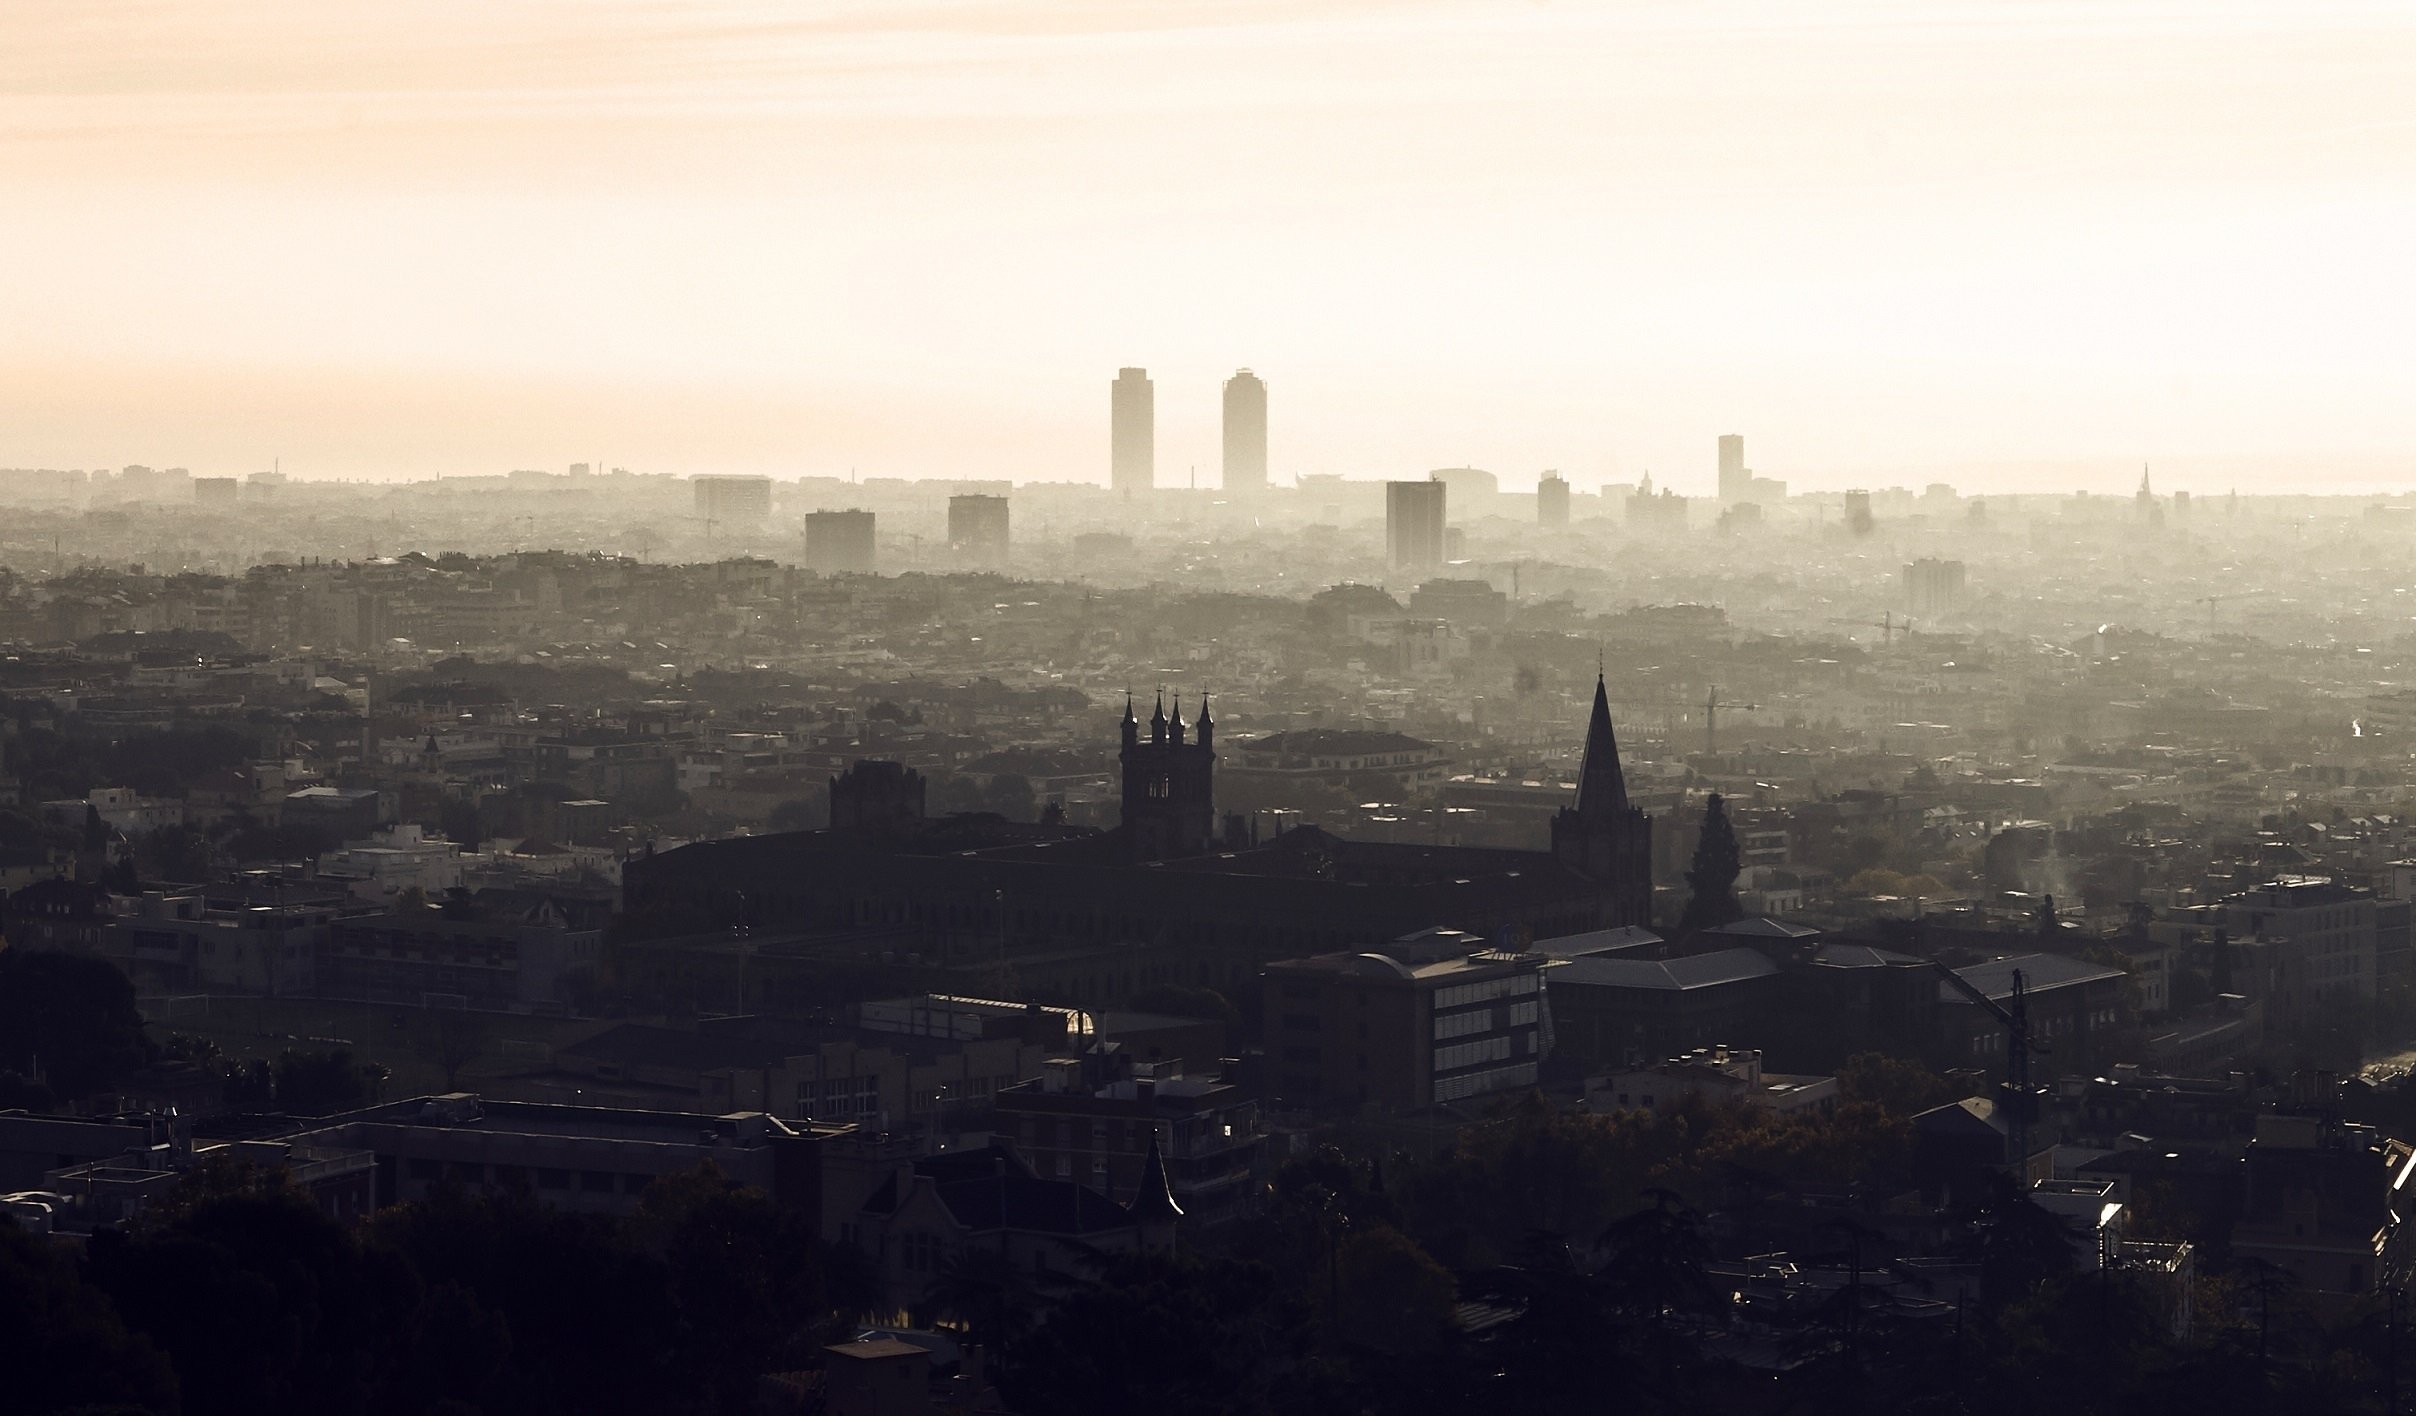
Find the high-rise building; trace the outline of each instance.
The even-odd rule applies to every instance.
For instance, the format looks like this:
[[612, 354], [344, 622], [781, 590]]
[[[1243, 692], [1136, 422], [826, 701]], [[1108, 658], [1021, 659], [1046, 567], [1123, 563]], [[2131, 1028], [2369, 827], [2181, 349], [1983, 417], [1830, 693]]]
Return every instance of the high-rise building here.
[[961, 494], [950, 497], [948, 505], [948, 532], [951, 548], [973, 564], [1002, 565], [1009, 556], [1009, 499], [1005, 496], [981, 494]]
[[1267, 396], [1265, 383], [1245, 367], [1225, 382], [1223, 390], [1223, 489], [1229, 493], [1248, 493], [1264, 490], [1268, 482], [1267, 419]]
[[872, 574], [875, 569], [875, 513], [868, 510], [821, 510], [806, 514], [805, 561], [807, 568], [827, 574]]
[[1390, 565], [1398, 569], [1422, 569], [1440, 565], [1444, 560], [1447, 484], [1437, 480], [1386, 483], [1387, 545]]
[[1845, 492], [1843, 502], [1844, 520], [1848, 531], [1857, 536], [1870, 534], [1875, 526], [1870, 493], [1866, 490], [1854, 489]]
[[1744, 440], [1741, 435], [1728, 434], [1718, 437], [1718, 468], [1717, 495], [1721, 503], [1726, 504], [1750, 498], [1750, 474], [1744, 463]]
[[1111, 485], [1116, 492], [1127, 496], [1151, 491], [1154, 487], [1154, 387], [1144, 368], [1123, 367], [1111, 387]]
[[1547, 471], [1539, 481], [1537, 494], [1538, 524], [1545, 528], [1566, 527], [1570, 519], [1570, 484], [1555, 471]]
[[1964, 561], [1924, 558], [1906, 564], [1902, 569], [1900, 578], [1909, 608], [1914, 615], [1929, 618], [1945, 615], [1958, 607], [1964, 597], [1968, 569]]
[[196, 504], [224, 507], [237, 501], [241, 485], [239, 479], [232, 477], [202, 477], [193, 479], [192, 483]]
[[768, 520], [771, 512], [771, 478], [762, 476], [700, 475], [692, 478], [695, 515], [706, 522], [709, 530], [730, 530], [756, 527]]

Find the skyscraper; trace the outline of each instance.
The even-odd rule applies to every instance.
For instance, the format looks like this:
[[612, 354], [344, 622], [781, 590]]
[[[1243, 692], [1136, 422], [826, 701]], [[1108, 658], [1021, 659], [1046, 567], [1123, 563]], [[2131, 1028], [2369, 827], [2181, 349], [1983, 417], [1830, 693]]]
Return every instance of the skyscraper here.
[[1444, 560], [1447, 485], [1439, 480], [1386, 483], [1387, 535], [1389, 562], [1395, 569], [1421, 569], [1441, 565]]
[[1744, 441], [1741, 435], [1729, 434], [1718, 437], [1717, 499], [1724, 505], [1748, 499], [1750, 495], [1749, 474], [1744, 461]]
[[1223, 389], [1223, 489], [1229, 493], [1262, 491], [1268, 484], [1267, 430], [1267, 396], [1265, 384], [1246, 367], [1227, 380]]
[[1570, 485], [1555, 471], [1547, 471], [1539, 481], [1537, 494], [1538, 524], [1544, 528], [1566, 527], [1570, 519]]
[[1114, 490], [1125, 495], [1148, 492], [1154, 488], [1154, 387], [1144, 368], [1124, 367], [1111, 387], [1111, 484]]

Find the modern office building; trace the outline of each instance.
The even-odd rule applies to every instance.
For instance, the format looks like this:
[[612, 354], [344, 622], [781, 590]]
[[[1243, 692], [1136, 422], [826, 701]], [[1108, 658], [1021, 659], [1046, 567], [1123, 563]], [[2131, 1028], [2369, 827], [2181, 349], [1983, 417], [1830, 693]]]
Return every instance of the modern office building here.
[[1442, 481], [1387, 482], [1386, 487], [1387, 542], [1389, 563], [1396, 569], [1426, 569], [1441, 565], [1444, 560], [1447, 485]]
[[1555, 471], [1546, 471], [1539, 481], [1537, 493], [1538, 525], [1548, 528], [1566, 527], [1570, 519], [1570, 484]]
[[1747, 499], [1750, 476], [1744, 461], [1744, 439], [1740, 434], [1726, 434], [1718, 437], [1718, 498], [1723, 505]]
[[867, 510], [826, 510], [809, 513], [805, 519], [806, 535], [805, 558], [807, 568], [827, 574], [872, 574], [875, 569], [875, 513]]
[[1908, 563], [1902, 568], [1900, 579], [1910, 611], [1916, 616], [1933, 618], [1950, 612], [1961, 604], [1966, 589], [1967, 567], [1963, 561], [1934, 558], [1924, 558]]
[[1117, 493], [1128, 496], [1154, 489], [1154, 386], [1143, 367], [1123, 367], [1111, 387], [1111, 486]]
[[768, 520], [771, 512], [771, 479], [763, 476], [700, 475], [693, 478], [694, 514], [708, 524], [708, 530], [728, 530], [756, 527]]
[[1293, 1106], [1335, 1110], [1366, 1106], [1411, 1110], [1534, 1085], [1549, 1042], [1541, 975], [1546, 955], [1492, 950], [1480, 938], [1451, 929], [1430, 929], [1373, 949], [1272, 963], [1264, 971], [1264, 1001], [1274, 1096]]
[[1223, 489], [1229, 493], [1250, 493], [1264, 490], [1268, 483], [1267, 396], [1265, 383], [1245, 367], [1225, 382], [1223, 393]]
[[974, 565], [1004, 565], [1009, 553], [1009, 498], [1000, 495], [963, 494], [950, 497], [948, 505], [948, 533], [951, 549]]

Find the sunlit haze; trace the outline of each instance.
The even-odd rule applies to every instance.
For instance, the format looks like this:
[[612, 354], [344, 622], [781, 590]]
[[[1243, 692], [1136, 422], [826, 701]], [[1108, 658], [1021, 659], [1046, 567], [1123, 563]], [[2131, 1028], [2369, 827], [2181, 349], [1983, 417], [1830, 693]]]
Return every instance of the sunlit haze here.
[[1130, 364], [1156, 379], [1159, 485], [1216, 481], [1220, 381], [1244, 365], [1268, 380], [1273, 475], [1403, 476], [1466, 463], [1518, 480], [1556, 466], [1582, 487], [1637, 476], [1708, 492], [1717, 433], [1749, 434], [1757, 470], [1810, 490], [1870, 479], [2125, 492], [2147, 462], [2167, 487], [2397, 487], [2416, 469], [2416, 283], [2407, 254], [2416, 222], [2416, 10], [2401, 2], [1697, 0], [1620, 3], [980, 3], [619, 3], [13, 0], [0, 15], [0, 466], [180, 464], [202, 473], [392, 478], [602, 461], [646, 471], [1106, 480], [1108, 381]]

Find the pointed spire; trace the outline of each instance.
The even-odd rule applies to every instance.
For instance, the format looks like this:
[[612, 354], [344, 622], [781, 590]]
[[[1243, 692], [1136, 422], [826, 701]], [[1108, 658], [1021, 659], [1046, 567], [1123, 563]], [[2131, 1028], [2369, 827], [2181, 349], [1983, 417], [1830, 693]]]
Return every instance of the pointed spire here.
[[1629, 804], [1608, 703], [1606, 679], [1599, 672], [1578, 783], [1576, 810], [1585, 815], [1627, 808]]
[[1133, 696], [1128, 688], [1126, 706], [1122, 721], [1127, 724], [1137, 724]]
[[1153, 1128], [1149, 1149], [1135, 1195], [1126, 1208], [1135, 1221], [1145, 1224], [1156, 1223], [1171, 1224], [1183, 1216], [1183, 1211], [1173, 1197], [1158, 1139]]
[[1181, 717], [1179, 692], [1175, 695], [1172, 715], [1169, 722], [1170, 741], [1180, 746], [1184, 740], [1187, 726]]

